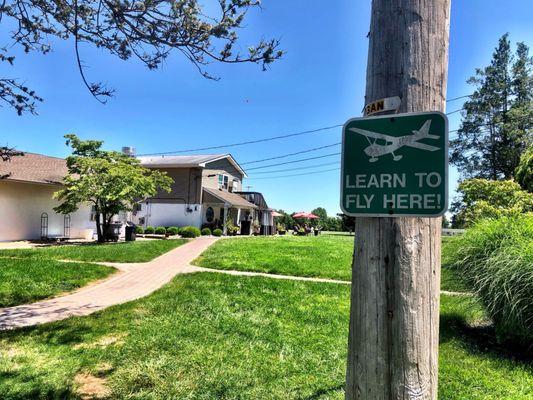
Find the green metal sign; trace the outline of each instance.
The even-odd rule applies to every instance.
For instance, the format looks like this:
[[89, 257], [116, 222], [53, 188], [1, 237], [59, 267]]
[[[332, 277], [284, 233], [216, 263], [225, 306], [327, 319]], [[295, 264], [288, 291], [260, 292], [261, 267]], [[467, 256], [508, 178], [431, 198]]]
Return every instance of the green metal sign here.
[[341, 208], [345, 214], [352, 216], [371, 216], [375, 217], [408, 216], [433, 217], [443, 215], [447, 209], [448, 189], [448, 121], [446, 116], [439, 112], [424, 112], [351, 119], [344, 125], [341, 175]]

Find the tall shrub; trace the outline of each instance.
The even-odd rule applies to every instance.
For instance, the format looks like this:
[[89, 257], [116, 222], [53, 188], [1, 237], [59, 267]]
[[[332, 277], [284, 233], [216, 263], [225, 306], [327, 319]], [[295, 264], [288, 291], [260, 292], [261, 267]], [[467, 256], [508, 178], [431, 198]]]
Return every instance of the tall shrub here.
[[512, 217], [505, 217], [495, 220], [483, 220], [467, 231], [457, 248], [454, 257], [454, 267], [458, 269], [469, 286], [473, 288], [483, 303], [494, 322], [499, 337], [504, 340], [510, 339], [529, 346], [533, 345], [533, 214], [524, 214]]

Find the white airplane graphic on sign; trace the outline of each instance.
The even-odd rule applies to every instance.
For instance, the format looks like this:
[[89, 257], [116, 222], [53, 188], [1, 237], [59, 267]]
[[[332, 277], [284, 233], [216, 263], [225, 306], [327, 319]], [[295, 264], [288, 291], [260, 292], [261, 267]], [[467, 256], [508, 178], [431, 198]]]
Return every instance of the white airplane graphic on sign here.
[[[357, 128], [349, 128], [349, 130], [364, 136], [366, 137], [370, 145], [364, 149], [365, 154], [372, 158], [368, 161], [373, 162], [378, 161], [379, 157], [388, 154], [392, 154], [394, 162], [402, 159], [403, 155], [395, 155], [394, 152], [402, 147], [407, 146], [428, 151], [435, 151], [440, 149], [437, 147], [418, 142], [419, 140], [426, 139], [439, 139], [439, 136], [429, 134], [429, 129], [431, 124], [431, 120], [427, 120], [419, 130], [412, 130], [413, 135], [408, 135], [396, 137], [384, 134]], [[378, 144], [377, 140], [384, 140], [386, 144]], [[370, 139], [374, 139], [373, 143]]]

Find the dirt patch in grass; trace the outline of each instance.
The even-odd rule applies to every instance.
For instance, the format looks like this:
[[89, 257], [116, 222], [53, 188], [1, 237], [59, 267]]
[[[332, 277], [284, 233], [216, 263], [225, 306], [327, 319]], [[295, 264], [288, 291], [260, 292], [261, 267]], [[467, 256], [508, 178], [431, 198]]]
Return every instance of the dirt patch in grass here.
[[81, 399], [85, 400], [104, 399], [109, 398], [111, 392], [107, 384], [106, 379], [98, 377], [85, 373], [81, 373], [76, 376], [74, 380], [77, 387], [76, 392], [80, 397]]
[[88, 343], [81, 343], [74, 346], [74, 349], [89, 348], [101, 348], [103, 349], [109, 346], [114, 345], [121, 345], [124, 343], [124, 339], [127, 335], [127, 333], [120, 333], [116, 334], [112, 334], [104, 336], [94, 342]]

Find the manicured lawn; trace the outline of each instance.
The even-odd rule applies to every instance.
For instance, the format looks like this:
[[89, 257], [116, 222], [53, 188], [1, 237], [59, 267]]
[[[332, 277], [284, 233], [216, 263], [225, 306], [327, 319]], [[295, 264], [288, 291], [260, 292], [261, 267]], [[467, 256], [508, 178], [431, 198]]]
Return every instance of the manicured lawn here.
[[30, 249], [4, 250], [0, 251], [0, 307], [12, 306], [36, 301], [70, 291], [85, 285], [92, 281], [103, 278], [115, 272], [115, 268], [86, 263], [65, 263], [57, 260], [71, 260], [93, 262], [146, 262], [186, 242], [186, 240], [178, 239], [174, 240], [162, 240], [144, 241], [110, 244], [68, 245], [54, 246]]
[[220, 240], [203, 253], [195, 262], [196, 265], [208, 268], [231, 270], [240, 270], [310, 277], [318, 277], [350, 281], [351, 277], [351, 264], [353, 249], [353, 237], [338, 235], [323, 235], [316, 237], [300, 237], [296, 236], [274, 237], [256, 237]]
[[46, 298], [81, 287], [92, 281], [104, 278], [117, 270], [113, 268], [93, 264], [81, 263], [67, 263], [44, 259], [18, 259], [0, 258], [0, 307], [4, 307], [33, 302], [40, 299]]
[[[196, 260], [195, 264], [203, 267], [216, 269], [249, 271], [299, 276], [327, 278], [350, 281], [354, 237], [344, 234], [329, 235], [325, 234], [317, 237], [300, 237], [296, 236], [276, 237], [256, 237], [221, 240], [213, 245]], [[452, 249], [451, 244], [457, 242], [445, 237], [443, 244], [442, 290], [463, 292], [467, 290], [457, 275], [448, 265], [448, 254]]]
[[[68, 398], [86, 394], [83, 382], [92, 382], [94, 388], [114, 399], [343, 399], [349, 304], [349, 287], [345, 285], [274, 280], [260, 277], [241, 277], [207, 273], [177, 276], [170, 284], [148, 297], [84, 317], [71, 319], [33, 328], [0, 333], [0, 399], [50, 398]], [[533, 371], [531, 365], [493, 344], [491, 329], [472, 328], [467, 323], [483, 319], [483, 313], [473, 298], [442, 296], [442, 341], [440, 352], [440, 399], [463, 400], [530, 399], [533, 394]]]
[[185, 243], [185, 239], [174, 239], [170, 240], [156, 240], [100, 244], [64, 245], [37, 248], [33, 249], [0, 250], [0, 258], [5, 257], [16, 257], [39, 258], [101, 262], [147, 262]]

